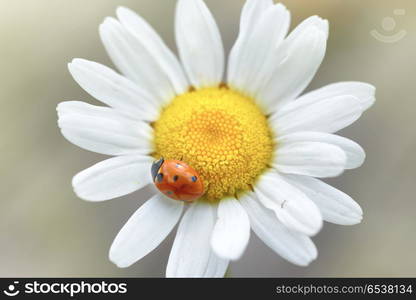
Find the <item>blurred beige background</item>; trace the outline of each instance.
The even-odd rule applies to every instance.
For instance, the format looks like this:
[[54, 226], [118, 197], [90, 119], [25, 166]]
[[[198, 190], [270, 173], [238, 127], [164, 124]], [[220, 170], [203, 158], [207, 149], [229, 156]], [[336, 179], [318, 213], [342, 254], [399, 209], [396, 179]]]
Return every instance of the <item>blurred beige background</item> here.
[[[69, 183], [73, 175], [105, 157], [75, 147], [62, 137], [56, 125], [56, 104], [64, 100], [81, 100], [97, 103], [74, 82], [65, 66], [73, 57], [81, 57], [111, 65], [99, 40], [98, 26], [105, 16], [113, 15], [117, 5], [125, 5], [137, 11], [149, 21], [175, 51], [173, 29], [175, 0], [133, 0], [129, 1], [103, 0], [0, 0], [0, 83], [1, 173], [0, 198], [0, 276], [163, 276], [173, 234], [158, 249], [128, 269], [117, 269], [107, 258], [108, 249], [115, 235], [127, 219], [145, 199], [136, 193], [119, 199], [100, 203], [89, 203], [76, 198]], [[330, 35], [326, 59], [309, 89], [342, 80], [356, 80], [369, 82], [377, 86], [377, 103], [356, 123], [341, 133], [359, 142], [367, 151], [367, 160], [363, 167], [350, 171], [330, 182], [356, 199], [364, 209], [364, 220], [359, 226], [347, 227], [327, 224], [314, 240], [319, 248], [319, 258], [307, 268], [294, 266], [276, 255], [253, 235], [245, 257], [231, 265], [231, 276], [416, 276], [416, 201], [415, 197], [416, 161], [416, 133], [415, 129], [416, 95], [416, 2], [411, 0], [390, 1], [330, 0], [287, 0], [282, 2], [292, 11], [292, 27], [310, 15], [317, 14], [330, 20]], [[242, 0], [206, 0], [219, 24], [227, 52], [236, 37]], [[408, 35], [395, 43], [383, 43], [372, 37], [369, 32], [374, 29], [385, 35], [391, 35], [403, 29]], [[382, 23], [384, 17], [394, 17], [397, 26], [390, 31], [383, 30]], [[405, 16], [394, 15], [394, 9], [405, 9]]]

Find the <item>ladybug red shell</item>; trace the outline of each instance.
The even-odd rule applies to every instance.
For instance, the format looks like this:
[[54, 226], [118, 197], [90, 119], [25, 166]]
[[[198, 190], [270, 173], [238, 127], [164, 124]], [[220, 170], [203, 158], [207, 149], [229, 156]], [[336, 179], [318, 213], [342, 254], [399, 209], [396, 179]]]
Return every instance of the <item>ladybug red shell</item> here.
[[162, 158], [161, 159], [153, 163], [151, 169], [152, 178], [157, 188], [165, 195], [170, 198], [187, 202], [191, 202], [201, 197], [204, 193], [204, 185], [197, 172], [193, 168], [182, 161], [170, 159], [166, 160]]

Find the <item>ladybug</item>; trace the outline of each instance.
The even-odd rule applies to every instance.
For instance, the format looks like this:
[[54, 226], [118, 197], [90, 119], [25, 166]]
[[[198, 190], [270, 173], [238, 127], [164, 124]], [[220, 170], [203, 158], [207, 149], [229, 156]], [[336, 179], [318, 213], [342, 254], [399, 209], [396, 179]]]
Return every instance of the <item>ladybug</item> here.
[[154, 183], [159, 190], [168, 197], [173, 199], [188, 202], [192, 202], [204, 194], [204, 185], [197, 172], [193, 168], [182, 161], [178, 160], [168, 159], [161, 158], [161, 159], [153, 163], [151, 169], [151, 173]]

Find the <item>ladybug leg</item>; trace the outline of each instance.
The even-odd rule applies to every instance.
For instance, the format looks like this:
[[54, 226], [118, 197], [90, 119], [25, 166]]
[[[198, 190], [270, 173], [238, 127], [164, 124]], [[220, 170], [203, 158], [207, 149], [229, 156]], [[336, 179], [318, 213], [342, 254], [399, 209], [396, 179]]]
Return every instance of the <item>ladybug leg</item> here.
[[254, 192], [254, 190], [253, 185], [250, 184], [248, 185], [251, 191]]

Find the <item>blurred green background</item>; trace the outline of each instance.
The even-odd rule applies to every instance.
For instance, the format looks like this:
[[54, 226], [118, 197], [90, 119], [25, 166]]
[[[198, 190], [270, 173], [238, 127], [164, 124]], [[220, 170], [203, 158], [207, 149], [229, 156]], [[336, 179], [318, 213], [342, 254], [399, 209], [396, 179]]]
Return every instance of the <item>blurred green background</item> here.
[[[122, 198], [100, 203], [89, 203], [79, 199], [73, 193], [70, 182], [73, 175], [105, 157], [81, 149], [67, 142], [61, 135], [56, 124], [56, 104], [64, 100], [82, 100], [98, 104], [73, 81], [65, 64], [77, 56], [112, 66], [99, 39], [98, 26], [105, 16], [112, 15], [119, 4], [130, 7], [142, 15], [154, 26], [171, 48], [175, 50], [173, 30], [175, 0], [135, 0], [127, 1], [105, 0], [0, 0], [1, 117], [0, 162], [1, 177], [0, 198], [0, 276], [163, 276], [173, 238], [173, 234], [156, 250], [128, 269], [118, 269], [107, 258], [108, 249], [115, 235], [127, 219], [146, 198], [137, 192]], [[330, 21], [330, 34], [326, 58], [308, 90], [336, 81], [355, 80], [368, 82], [377, 86], [377, 103], [357, 122], [340, 133], [361, 143], [368, 154], [363, 166], [329, 182], [352, 196], [364, 209], [364, 218], [361, 224], [349, 227], [326, 224], [323, 230], [314, 238], [319, 250], [319, 258], [306, 268], [292, 265], [276, 255], [253, 235], [246, 253], [241, 260], [231, 265], [230, 276], [416, 276], [416, 199], [415, 195], [416, 145], [415, 117], [416, 113], [416, 62], [415, 58], [416, 38], [416, 1], [360, 0], [288, 0], [283, 2], [292, 12], [292, 27], [308, 16], [317, 14]], [[237, 35], [239, 16], [244, 0], [206, 0], [221, 29], [226, 50], [230, 49]], [[369, 35], [373, 29], [389, 37], [402, 29], [408, 34], [396, 43], [384, 43]], [[394, 9], [404, 9], [405, 15], [394, 15]], [[385, 20], [383, 29], [383, 19], [392, 16], [397, 24]]]

